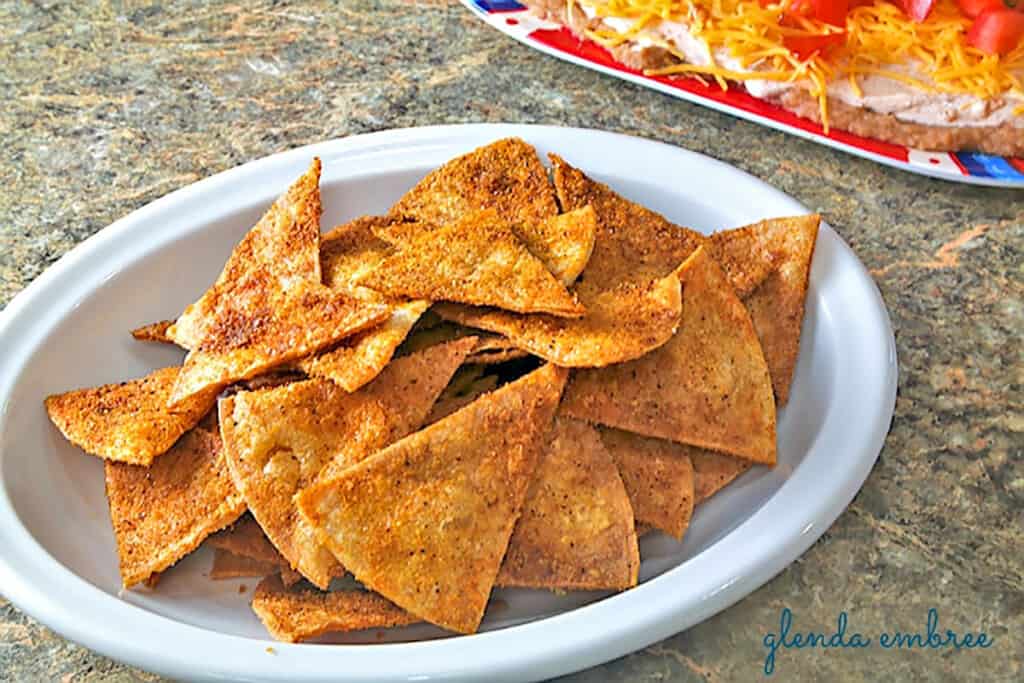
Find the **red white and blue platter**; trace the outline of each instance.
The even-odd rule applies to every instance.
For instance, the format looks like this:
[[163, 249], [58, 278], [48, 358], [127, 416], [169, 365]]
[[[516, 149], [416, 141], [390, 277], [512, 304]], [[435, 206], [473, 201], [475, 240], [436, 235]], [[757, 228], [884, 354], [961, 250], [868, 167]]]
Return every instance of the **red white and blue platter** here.
[[647, 76], [618, 62], [600, 45], [592, 41], [579, 39], [564, 27], [536, 16], [515, 0], [460, 0], [474, 13], [494, 28], [524, 44], [549, 55], [694, 103], [698, 104], [779, 130], [892, 167], [919, 174], [962, 183], [1001, 187], [1024, 188], [1024, 159], [1004, 157], [968, 152], [949, 153], [920, 150], [863, 137], [840, 130], [824, 131], [821, 125], [751, 95], [741, 88], [734, 87], [724, 91], [717, 85], [689, 77]]

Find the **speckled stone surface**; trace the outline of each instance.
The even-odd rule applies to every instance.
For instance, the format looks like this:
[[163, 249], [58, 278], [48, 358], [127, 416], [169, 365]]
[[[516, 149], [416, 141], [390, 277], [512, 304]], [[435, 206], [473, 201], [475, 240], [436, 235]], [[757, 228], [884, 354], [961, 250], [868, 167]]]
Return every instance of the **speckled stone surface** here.
[[[899, 397], [892, 429], [877, 465], [855, 502], [804, 556], [766, 586], [706, 623], [632, 655], [568, 678], [573, 681], [752, 681], [763, 677], [764, 634], [778, 629], [780, 609], [792, 609], [798, 629], [831, 630], [840, 611], [848, 611], [851, 629], [867, 632], [922, 629], [928, 607], [938, 608], [942, 628], [986, 632], [996, 640], [991, 648], [971, 651], [791, 650], [778, 654], [776, 680], [1010, 681], [1024, 679], [1024, 457], [1024, 309], [1024, 192], [970, 188], [902, 173], [564, 64], [521, 46], [485, 27], [460, 6], [445, 0], [266, 2], [66, 3], [37, 0], [0, 3], [0, 306], [74, 245], [115, 219], [181, 186], [235, 165], [301, 144], [391, 127], [479, 121], [532, 122], [601, 128], [659, 139], [723, 159], [772, 183], [823, 214], [873, 272], [893, 318], [901, 367]], [[0, 679], [83, 681], [159, 680], [68, 643], [0, 598]]]

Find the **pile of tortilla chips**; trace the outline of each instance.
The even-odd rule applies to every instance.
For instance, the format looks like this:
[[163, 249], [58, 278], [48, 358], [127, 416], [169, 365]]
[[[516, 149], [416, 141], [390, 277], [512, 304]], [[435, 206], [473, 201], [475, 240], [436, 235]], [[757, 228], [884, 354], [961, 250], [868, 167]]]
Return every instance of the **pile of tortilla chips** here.
[[495, 586], [555, 590], [625, 590], [637, 584], [641, 560], [637, 537], [655, 529], [682, 540], [696, 507], [751, 467], [776, 463], [776, 409], [789, 398], [819, 217], [780, 218], [704, 236], [629, 201], [553, 154], [551, 176], [531, 145], [506, 138], [451, 161], [426, 176], [384, 216], [363, 217], [322, 234], [318, 158], [238, 244], [215, 283], [174, 320], [144, 325], [132, 334], [142, 341], [176, 344], [188, 351], [183, 363], [135, 380], [48, 397], [44, 403], [53, 423], [71, 442], [105, 461], [107, 494], [123, 584], [156, 586], [159, 575], [205, 542], [214, 549], [213, 578], [263, 576], [251, 604], [274, 638], [295, 642], [328, 633], [429, 622], [460, 634], [477, 631]]

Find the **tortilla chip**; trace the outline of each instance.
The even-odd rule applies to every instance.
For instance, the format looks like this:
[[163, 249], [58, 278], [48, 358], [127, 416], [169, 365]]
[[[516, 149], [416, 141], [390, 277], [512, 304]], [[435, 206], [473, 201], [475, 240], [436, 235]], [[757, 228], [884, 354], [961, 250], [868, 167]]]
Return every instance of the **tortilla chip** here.
[[231, 474], [255, 519], [280, 553], [311, 582], [323, 589], [342, 570], [330, 552], [318, 542], [311, 528], [297, 515], [293, 498], [316, 480], [323, 470], [343, 469], [420, 427], [436, 398], [476, 341], [472, 337], [395, 360], [372, 382], [351, 395], [330, 381], [315, 379], [257, 392], [243, 392], [221, 402], [221, 422]]
[[302, 176], [280, 197], [234, 249], [217, 280], [195, 303], [191, 304], [167, 331], [170, 338], [183, 348], [194, 349], [201, 343], [218, 310], [229, 306], [238, 289], [248, 289], [251, 297], [253, 289], [287, 291], [297, 282], [320, 283], [319, 240], [321, 206], [319, 184], [321, 165], [319, 158], [314, 158], [308, 171]]
[[671, 273], [664, 278], [647, 285], [626, 283], [608, 291], [600, 291], [593, 287], [579, 287], [580, 299], [588, 311], [582, 319], [569, 319], [543, 315], [519, 315], [497, 310], [450, 304], [436, 304], [433, 309], [444, 318], [466, 325], [487, 330], [504, 336], [513, 344], [529, 353], [564, 367], [599, 367], [639, 358], [667, 342], [675, 332], [680, 320], [681, 296], [679, 280], [675, 274]]
[[543, 261], [555, 276], [566, 286], [573, 284], [585, 268], [592, 254], [596, 239], [597, 229], [597, 221], [596, 214], [592, 207], [588, 206], [550, 218], [544, 225], [544, 230], [539, 232], [534, 240], [526, 240], [532, 252]]
[[549, 427], [568, 373], [549, 364], [477, 400], [465, 408], [396, 443], [329, 480], [322, 481], [299, 497], [300, 510], [330, 549], [361, 582], [422, 619], [457, 632], [472, 633], [478, 628], [510, 537], [521, 510], [540, 452], [542, 440]]
[[684, 286], [681, 331], [665, 345], [638, 360], [601, 369], [576, 371], [566, 391], [561, 411], [567, 415], [638, 433], [722, 451], [759, 463], [774, 465], [776, 458], [776, 414], [767, 367], [749, 315], [726, 278], [706, 249], [700, 248], [677, 271]]
[[245, 510], [245, 503], [235, 488], [227, 469], [219, 435], [204, 429], [195, 429], [185, 434], [170, 450], [147, 467], [109, 461], [105, 463], [106, 489], [112, 523], [117, 543], [122, 580], [125, 588], [144, 581], [153, 574], [165, 570], [196, 548], [210, 534], [234, 522]]
[[430, 306], [428, 301], [412, 301], [395, 305], [389, 318], [383, 324], [356, 335], [336, 348], [297, 362], [297, 367], [311, 377], [317, 377], [330, 380], [349, 392], [354, 392], [377, 376], [391, 360], [396, 350], [406, 337], [418, 318]]
[[600, 437], [617, 466], [638, 522], [647, 524], [681, 540], [689, 524], [695, 502], [695, 474], [689, 453], [700, 449], [661, 439], [649, 438], [621, 430], [601, 428]]
[[205, 392], [195, 395], [171, 409], [165, 407], [180, 370], [177, 366], [158, 370], [142, 378], [49, 396], [45, 401], [45, 407], [51, 420], [67, 439], [90, 454], [109, 460], [148, 466], [155, 458], [168, 450], [211, 409], [216, 399], [216, 392]]
[[306, 587], [286, 588], [277, 576], [267, 576], [257, 587], [253, 597], [252, 608], [275, 639], [285, 642], [298, 642], [330, 632], [346, 632], [376, 628], [388, 628], [416, 623], [418, 619], [377, 594], [362, 590], [342, 590], [329, 593]]
[[262, 562], [287, 565], [287, 563], [270, 541], [254, 518], [250, 514], [246, 513], [230, 527], [224, 529], [210, 536], [206, 544], [218, 549], [224, 550], [238, 556], [245, 557]]
[[638, 521], [635, 525], [636, 533], [638, 539], [643, 537], [652, 532], [656, 531], [655, 527]]
[[518, 348], [509, 340], [499, 335], [480, 335], [472, 352], [467, 358], [465, 362], [470, 363], [487, 365], [503, 363], [512, 360], [523, 358], [529, 355], [526, 351]]
[[[589, 261], [595, 242], [597, 227], [596, 213], [588, 206], [568, 213], [552, 216], [544, 221], [539, 229], [530, 229], [514, 223], [509, 224], [513, 232], [561, 283], [568, 287], [577, 279]], [[394, 246], [400, 246], [427, 233], [434, 233], [442, 226], [424, 222], [393, 222], [386, 225], [375, 225], [373, 229], [377, 237]]]
[[168, 330], [175, 321], [165, 320], [145, 325], [135, 329], [131, 333], [134, 338], [141, 341], [149, 341], [165, 343], [174, 343], [174, 341], [168, 334]]
[[376, 216], [364, 216], [337, 227], [322, 236], [320, 256], [324, 284], [332, 289], [347, 292], [360, 299], [371, 302], [389, 301], [381, 293], [358, 284], [361, 278], [378, 267], [391, 251], [390, 245], [376, 236], [376, 231], [391, 225], [395, 222], [393, 218]]
[[674, 225], [659, 215], [618, 195], [606, 186], [591, 180], [553, 154], [555, 184], [563, 209], [570, 211], [592, 206], [597, 220], [597, 231], [592, 253], [580, 280], [573, 289], [587, 312], [580, 320], [562, 320], [548, 316], [527, 316], [447, 304], [436, 306], [434, 310], [444, 318], [504, 335], [518, 346], [535, 355], [565, 367], [600, 367], [636, 359], [663, 344], [674, 334], [679, 322], [680, 296], [674, 271], [706, 238], [696, 232]]
[[787, 218], [771, 219], [748, 226], [718, 233], [712, 238], [738, 251], [750, 243], [773, 254], [775, 266], [768, 277], [744, 302], [749, 312], [764, 352], [772, 378], [772, 383], [779, 405], [786, 404], [798, 355], [810, 268], [820, 223], [820, 215], [809, 215]]
[[247, 577], [263, 577], [271, 575], [278, 575], [280, 567], [277, 563], [257, 560], [250, 557], [235, 554], [218, 548], [214, 553], [213, 565], [208, 576], [214, 580], [223, 580]]
[[636, 585], [640, 563], [633, 509], [614, 462], [592, 426], [572, 418], [556, 417], [544, 441], [545, 447], [524, 504], [522, 513], [513, 531], [496, 583], [501, 586], [575, 590], [625, 589]]
[[400, 243], [393, 254], [358, 281], [365, 286], [392, 296], [452, 301], [478, 305], [491, 305], [520, 313], [539, 312], [576, 318], [584, 314], [581, 306], [495, 212], [489, 210], [469, 214], [459, 220], [432, 231], [417, 234]]
[[690, 448], [689, 455], [693, 465], [695, 481], [695, 504], [702, 503], [751, 468], [751, 463], [741, 459], [704, 449]]
[[776, 257], [769, 245], [760, 239], [761, 235], [751, 230], [742, 229], [719, 231], [709, 236], [707, 245], [713, 257], [727, 275], [739, 298], [745, 299], [760, 286], [776, 266]]
[[[500, 140], [452, 160], [430, 173], [396, 203], [389, 212], [391, 216], [437, 224], [448, 223], [474, 211], [492, 208], [508, 222], [516, 225], [540, 226], [559, 213], [553, 190], [548, 180], [547, 172], [533, 147], [517, 137]], [[532, 250], [534, 244], [523, 236]]]

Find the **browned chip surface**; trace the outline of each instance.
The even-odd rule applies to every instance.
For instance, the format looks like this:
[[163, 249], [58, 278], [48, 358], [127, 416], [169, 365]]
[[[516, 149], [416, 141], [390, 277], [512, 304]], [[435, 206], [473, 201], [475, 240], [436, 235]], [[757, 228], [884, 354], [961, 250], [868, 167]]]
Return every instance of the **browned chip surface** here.
[[625, 199], [606, 186], [590, 179], [553, 154], [555, 184], [563, 209], [570, 211], [593, 207], [597, 222], [594, 247], [579, 282], [572, 289], [588, 312], [579, 320], [564, 320], [542, 315], [524, 316], [506, 312], [447, 305], [434, 307], [439, 315], [453, 321], [501, 334], [532, 354], [566, 367], [600, 367], [635, 359], [665, 343], [675, 332], [679, 319], [679, 292], [674, 271], [695, 249], [706, 241], [702, 235], [671, 223], [661, 216]]
[[277, 563], [258, 560], [246, 556], [238, 555], [223, 549], [217, 548], [214, 553], [213, 563], [209, 575], [212, 580], [222, 580], [246, 577], [262, 577], [279, 574], [281, 568]]
[[298, 501], [303, 514], [318, 530], [322, 539], [358, 580], [417, 616], [456, 632], [473, 633], [478, 627], [536, 465], [540, 450], [564, 385], [567, 371], [548, 365], [477, 400], [456, 413], [396, 443], [331, 479], [310, 488]]
[[583, 309], [537, 257], [532, 254], [508, 224], [493, 210], [475, 212], [434, 230], [416, 233], [397, 244], [395, 253], [383, 260], [377, 268], [362, 277], [361, 284], [389, 295], [423, 299], [453, 301], [478, 305], [490, 305], [520, 313], [539, 312], [562, 316], [578, 317], [583, 314]]
[[558, 213], [554, 192], [548, 180], [547, 172], [532, 146], [517, 138], [507, 138], [477, 149], [470, 153], [453, 159], [429, 174], [391, 208], [391, 215], [438, 224], [451, 222], [470, 212], [492, 208], [507, 221], [517, 225], [539, 226]]
[[498, 376], [494, 374], [484, 374], [485, 368], [479, 365], [464, 365], [454, 376], [449, 384], [439, 396], [423, 424], [427, 425], [432, 424], [454, 413], [473, 402], [482, 395], [496, 389], [498, 384]]
[[[292, 569], [287, 561], [277, 550], [269, 540], [254, 518], [247, 512], [231, 526], [211, 535], [205, 543], [219, 551], [263, 565], [274, 565], [274, 570], [280, 573], [286, 585], [292, 585], [303, 577]], [[232, 566], [228, 560], [222, 560], [220, 567]], [[218, 566], [215, 555], [214, 569]], [[266, 571], [263, 575], [271, 573]], [[225, 573], [224, 578], [228, 578]]]
[[671, 273], [664, 278], [647, 285], [626, 283], [605, 292], [591, 287], [579, 289], [580, 299], [588, 311], [583, 318], [570, 319], [544, 315], [522, 315], [491, 309], [451, 304], [436, 304], [433, 310], [446, 319], [503, 335], [514, 345], [534, 355], [564, 367], [599, 367], [640, 357], [668, 341], [675, 332], [680, 320], [681, 300], [679, 281], [675, 274]]
[[155, 573], [165, 570], [197, 547], [209, 534], [234, 522], [245, 510], [245, 503], [233, 484], [225, 462], [220, 437], [214, 432], [203, 429], [195, 429], [185, 434], [172, 448], [148, 467], [106, 461], [106, 490], [118, 551], [123, 584], [128, 587], [145, 580]]
[[360, 333], [345, 341], [338, 347], [299, 361], [297, 367], [312, 377], [325, 378], [337, 384], [347, 391], [354, 392], [377, 376], [393, 357], [395, 351], [404, 340], [416, 321], [429, 305], [428, 301], [413, 301], [395, 304], [388, 319], [382, 324]]
[[700, 449], [661, 439], [649, 438], [617, 429], [601, 428], [600, 437], [618, 468], [637, 521], [650, 525], [680, 540], [688, 527], [695, 502], [695, 473], [689, 454]]
[[759, 234], [747, 228], [720, 231], [709, 236], [708, 244], [711, 254], [726, 274], [733, 285], [738, 297], [745, 299], [766, 279], [776, 265], [775, 257], [769, 245], [764, 243]]
[[49, 417], [67, 439], [87, 452], [108, 460], [144, 465], [151, 463], [155, 457], [167, 451], [210, 410], [216, 399], [216, 392], [206, 392], [195, 395], [170, 410], [166, 405], [179, 372], [177, 366], [158, 370], [142, 378], [125, 382], [72, 391], [48, 397], [44, 402]]
[[718, 233], [721, 242], [745, 244], [753, 243], [773, 254], [775, 266], [768, 277], [745, 301], [765, 355], [771, 375], [774, 391], [780, 405], [787, 403], [790, 385], [798, 356], [810, 267], [820, 223], [820, 215], [810, 215], [767, 220], [745, 227]]
[[470, 337], [395, 360], [371, 383], [351, 394], [329, 381], [315, 379], [256, 392], [243, 392], [221, 402], [221, 421], [231, 473], [252, 514], [276, 548], [293, 566], [313, 583], [325, 589], [341, 569], [330, 552], [319, 543], [308, 524], [299, 517], [292, 498], [314, 482], [326, 467], [343, 469], [419, 427], [437, 397], [476, 341]]
[[562, 406], [563, 414], [642, 434], [668, 439], [730, 453], [758, 463], [775, 464], [776, 457], [775, 408], [767, 366], [749, 315], [726, 278], [706, 249], [700, 249], [678, 269], [683, 288], [683, 317], [679, 332], [666, 345], [635, 361], [596, 370], [578, 370], [571, 379]]
[[151, 341], [165, 343], [175, 343], [168, 334], [168, 329], [175, 322], [166, 320], [153, 323], [134, 329], [131, 333], [134, 338], [141, 341]]
[[466, 359], [466, 363], [474, 363], [487, 365], [501, 363], [525, 357], [529, 355], [526, 351], [518, 348], [509, 340], [499, 335], [493, 335], [481, 334], [472, 352]]
[[497, 578], [496, 585], [554, 589], [579, 590], [622, 589], [636, 585], [640, 563], [632, 507], [615, 464], [603, 445], [594, 427], [572, 418], [556, 417], [544, 443], [544, 449]]
[[751, 463], [747, 461], [727, 455], [692, 447], [689, 452], [695, 474], [695, 505], [705, 501], [745, 472], [751, 467]]
[[376, 628], [388, 628], [416, 623], [420, 620], [377, 594], [361, 590], [344, 590], [325, 593], [314, 588], [300, 586], [286, 588], [277, 576], [268, 576], [257, 587], [253, 597], [252, 607], [274, 639], [286, 642], [297, 642], [330, 632], [345, 632]]
[[199, 300], [189, 306], [167, 332], [171, 339], [184, 348], [195, 349], [206, 335], [206, 329], [219, 309], [229, 306], [238, 289], [253, 289], [253, 283], [259, 283], [259, 289], [286, 291], [296, 282], [320, 283], [319, 244], [319, 222], [321, 211], [319, 184], [321, 165], [319, 158], [314, 158], [308, 171], [295, 182], [275, 203], [234, 249], [216, 282]]

